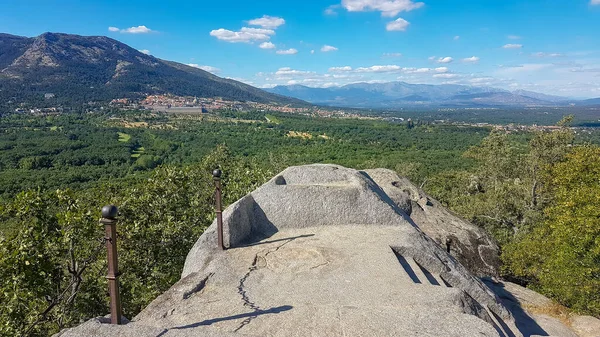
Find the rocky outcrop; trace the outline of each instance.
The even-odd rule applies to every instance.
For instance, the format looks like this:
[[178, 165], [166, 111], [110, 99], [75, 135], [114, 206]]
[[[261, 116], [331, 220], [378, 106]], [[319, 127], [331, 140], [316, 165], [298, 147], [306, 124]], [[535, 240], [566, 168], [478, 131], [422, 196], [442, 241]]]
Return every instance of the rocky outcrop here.
[[[499, 306], [493, 294], [474, 277], [465, 268], [422, 232], [406, 213], [376, 183], [368, 173], [333, 165], [322, 165], [318, 164], [288, 168], [252, 193], [230, 206], [224, 215], [225, 240], [226, 246], [233, 248], [246, 240], [266, 238], [283, 229], [329, 226], [367, 225], [374, 226], [392, 226], [401, 228], [404, 232], [391, 247], [398, 253], [413, 258], [422, 266], [436, 272], [453, 286], [463, 290], [472, 297], [490, 308], [503, 318], [508, 317], [506, 310]], [[216, 222], [212, 225], [192, 249], [187, 257], [182, 276], [204, 269], [214, 253], [215, 247], [206, 242], [214, 242]]]
[[490, 276], [498, 276], [499, 260], [499, 248], [492, 238], [481, 228], [474, 225], [454, 214], [440, 204], [437, 200], [433, 199], [407, 179], [399, 176], [393, 171], [385, 169], [374, 169], [365, 171], [386, 193], [398, 206], [407, 212], [420, 229], [440, 245], [450, 250], [451, 255], [458, 259], [470, 272], [479, 277]]
[[181, 280], [154, 301], [128, 324], [120, 327], [108, 326], [97, 319], [63, 332], [61, 337], [88, 335], [97, 336], [378, 336], [523, 336], [512, 314], [494, 292], [430, 237], [408, 215], [408, 205], [415, 207], [409, 194], [391, 189], [383, 183], [387, 171], [358, 171], [334, 165], [310, 165], [288, 168], [267, 183], [224, 210], [224, 237], [227, 251], [216, 248], [216, 222], [208, 228], [188, 254]]

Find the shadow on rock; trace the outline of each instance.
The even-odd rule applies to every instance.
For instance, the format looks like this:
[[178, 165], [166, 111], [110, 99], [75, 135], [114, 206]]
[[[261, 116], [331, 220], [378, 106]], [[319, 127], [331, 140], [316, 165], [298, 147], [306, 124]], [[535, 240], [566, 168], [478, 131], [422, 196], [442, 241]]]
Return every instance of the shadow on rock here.
[[183, 326], [175, 327], [169, 329], [162, 332], [158, 337], [163, 335], [170, 330], [177, 330], [194, 328], [202, 326], [208, 326], [220, 322], [224, 321], [235, 320], [245, 318], [254, 318], [261, 315], [272, 314], [278, 314], [282, 312], [288, 311], [293, 309], [293, 306], [287, 305], [275, 307], [265, 310], [260, 310], [247, 313], [240, 314], [210, 319], [195, 323]]
[[[500, 299], [503, 305], [510, 311], [514, 318], [517, 329], [522, 333], [524, 337], [537, 336], [549, 336], [549, 334], [532, 318], [525, 311], [521, 306], [519, 301], [515, 296], [505, 289], [503, 283], [497, 283], [488, 278], [484, 278], [483, 281]], [[505, 331], [510, 331], [504, 322], [498, 317], [496, 317], [501, 325], [502, 325]]]

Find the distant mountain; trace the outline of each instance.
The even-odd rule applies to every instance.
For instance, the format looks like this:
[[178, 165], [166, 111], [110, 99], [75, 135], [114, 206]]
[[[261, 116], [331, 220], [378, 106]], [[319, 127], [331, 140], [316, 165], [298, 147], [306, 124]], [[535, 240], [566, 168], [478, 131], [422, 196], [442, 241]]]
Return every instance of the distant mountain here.
[[579, 105], [600, 105], [600, 98], [593, 98], [595, 99], [590, 99], [581, 101], [577, 104]]
[[339, 87], [319, 88], [312, 88], [300, 85], [278, 86], [267, 90], [273, 93], [298, 98], [312, 103], [336, 106], [372, 108], [391, 108], [424, 106], [480, 107], [493, 106], [548, 106], [567, 105], [568, 98], [553, 96], [527, 91], [518, 91], [512, 92], [502, 89], [487, 87], [474, 87], [462, 85], [445, 85], [411, 84], [404, 82], [389, 82], [387, 83], [356, 83]]
[[570, 99], [564, 97], [544, 94], [530, 91], [522, 90], [517, 90], [512, 92], [513, 94], [522, 96], [529, 97], [540, 100], [550, 102], [564, 102], [569, 100]]
[[116, 40], [101, 36], [83, 36], [54, 33], [47, 33], [31, 38], [0, 34], [0, 101], [11, 100], [19, 101], [30, 100], [42, 100], [45, 93], [54, 93], [56, 101], [63, 103], [85, 102], [98, 100], [105, 101], [117, 98], [139, 98], [151, 94], [169, 94], [205, 97], [221, 97], [231, 100], [303, 105], [308, 104], [296, 99], [273, 94], [237, 81], [221, 78], [203, 70], [178, 63], [163, 60], [142, 53]]

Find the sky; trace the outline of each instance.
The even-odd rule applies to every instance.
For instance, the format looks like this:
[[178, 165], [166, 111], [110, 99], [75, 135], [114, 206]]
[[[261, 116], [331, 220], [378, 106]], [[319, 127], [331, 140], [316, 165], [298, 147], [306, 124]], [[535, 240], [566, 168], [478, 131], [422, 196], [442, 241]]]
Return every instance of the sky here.
[[0, 32], [33, 37], [48, 31], [85, 35], [104, 35], [118, 40], [152, 56], [200, 67], [219, 76], [235, 79], [262, 88], [278, 85], [299, 84], [314, 87], [327, 87], [359, 82], [377, 82], [400, 81], [431, 84], [458, 84], [495, 87], [512, 90], [527, 90], [556, 95], [581, 98], [600, 97], [600, 0], [426, 0], [422, 2], [410, 0], [226, 0], [142, 1], [4, 0], [0, 6]]

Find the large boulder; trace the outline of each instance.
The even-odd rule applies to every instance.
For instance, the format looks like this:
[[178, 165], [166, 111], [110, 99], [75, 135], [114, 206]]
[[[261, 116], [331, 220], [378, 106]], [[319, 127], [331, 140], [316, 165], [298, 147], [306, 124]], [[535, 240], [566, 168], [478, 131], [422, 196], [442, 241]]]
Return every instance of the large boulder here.
[[386, 193], [399, 207], [405, 210], [410, 210], [408, 214], [418, 227], [436, 242], [444, 247], [470, 271], [477, 276], [481, 277], [488, 276], [498, 276], [499, 260], [499, 247], [491, 237], [481, 228], [461, 218], [444, 207], [436, 200], [427, 195], [424, 191], [416, 186], [407, 179], [399, 176], [393, 171], [385, 169], [364, 170]]
[[[463, 290], [471, 297], [494, 312], [498, 317], [509, 318], [509, 314], [497, 301], [494, 294], [456, 260], [422, 231], [413, 221], [366, 172], [350, 169], [335, 165], [316, 164], [288, 168], [265, 184], [229, 207], [223, 214], [225, 246], [236, 248], [248, 241], [258, 241], [269, 237], [282, 230], [289, 229], [335, 226], [350, 226], [355, 225], [399, 228], [402, 232], [389, 246], [397, 253], [414, 259], [417, 264], [433, 273], [437, 273], [449, 285]], [[195, 272], [205, 270], [218, 252], [217, 247], [212, 244], [216, 238], [216, 221], [207, 230], [188, 254], [182, 275], [183, 278]]]
[[216, 221], [209, 227], [189, 252], [180, 281], [154, 301], [129, 323], [121, 327], [107, 326], [98, 320], [92, 320], [79, 327], [64, 331], [61, 337], [88, 336], [320, 336], [523, 336], [510, 313], [493, 291], [430, 237], [408, 216], [406, 204], [394, 200], [375, 181], [371, 174], [334, 165], [309, 165], [288, 168], [267, 183], [228, 207], [223, 214], [224, 240], [228, 249], [223, 251], [217, 247]]

